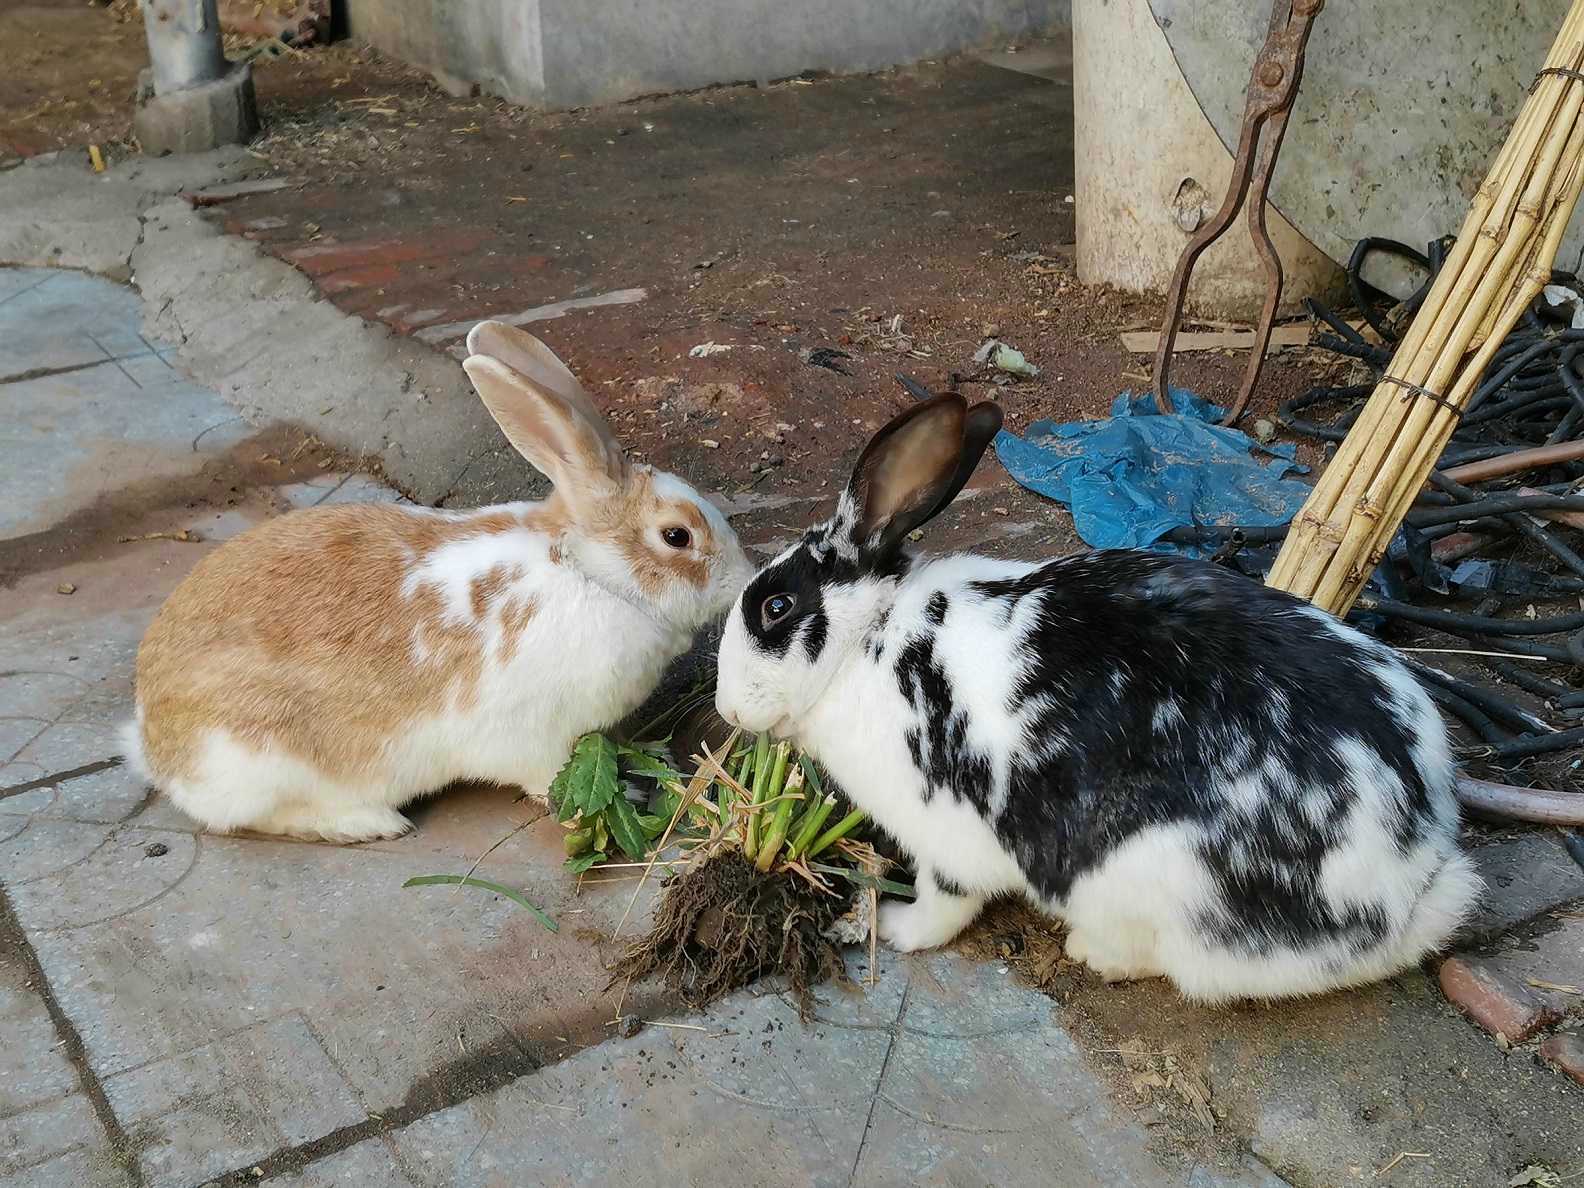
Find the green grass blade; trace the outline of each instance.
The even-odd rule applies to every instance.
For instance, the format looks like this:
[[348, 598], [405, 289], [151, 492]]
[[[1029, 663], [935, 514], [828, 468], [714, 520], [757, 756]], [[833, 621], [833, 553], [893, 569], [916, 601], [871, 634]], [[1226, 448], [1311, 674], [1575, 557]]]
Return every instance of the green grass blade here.
[[526, 898], [521, 892], [503, 885], [469, 876], [453, 875], [427, 875], [412, 877], [402, 884], [403, 888], [436, 885], [460, 885], [486, 890], [506, 897], [529, 911], [551, 932], [558, 932], [558, 924], [545, 912]]
[[[757, 736], [753, 758], [753, 770], [754, 778], [751, 804], [756, 805], [764, 800], [770, 774], [770, 739], [768, 734], [762, 733]], [[743, 848], [744, 857], [751, 861], [756, 857], [761, 829], [760, 812], [750, 812], [747, 818]]]
[[810, 862], [808, 867], [815, 872], [842, 878], [857, 885], [909, 898], [916, 898], [916, 888], [850, 868]]
[[849, 813], [836, 825], [831, 827], [810, 846], [807, 852], [810, 858], [815, 857], [837, 841], [849, 834], [867, 818], [862, 810], [855, 809]]

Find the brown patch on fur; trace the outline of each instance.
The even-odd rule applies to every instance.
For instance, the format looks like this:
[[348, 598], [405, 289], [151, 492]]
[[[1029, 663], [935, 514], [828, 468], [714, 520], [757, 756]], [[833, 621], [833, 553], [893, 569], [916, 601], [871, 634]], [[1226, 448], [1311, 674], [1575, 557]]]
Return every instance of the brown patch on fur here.
[[[205, 732], [222, 728], [252, 747], [279, 746], [332, 778], [354, 779], [373, 770], [385, 743], [407, 724], [453, 699], [465, 705], [474, 695], [484, 663], [483, 634], [475, 623], [446, 618], [444, 596], [432, 583], [404, 594], [404, 582], [436, 549], [463, 540], [526, 530], [555, 533], [567, 528], [560, 507], [553, 502], [531, 511], [493, 510], [456, 518], [385, 505], [340, 506], [296, 512], [241, 535], [203, 560], [164, 604], [141, 644], [137, 665], [137, 695], [144, 714], [143, 742], [149, 767], [162, 781], [189, 775]], [[474, 584], [473, 604], [504, 592], [510, 566], [497, 566]], [[518, 609], [511, 620], [521, 626], [530, 616]]]
[[538, 600], [530, 595], [507, 601], [501, 610], [502, 635], [499, 658], [499, 663], [503, 665], [509, 664], [515, 656], [519, 642], [528, 624], [539, 609]]
[[484, 574], [473, 578], [470, 587], [470, 604], [475, 620], [482, 620], [488, 615], [490, 607], [501, 595], [510, 584], [523, 576], [523, 566], [504, 562], [493, 567]]

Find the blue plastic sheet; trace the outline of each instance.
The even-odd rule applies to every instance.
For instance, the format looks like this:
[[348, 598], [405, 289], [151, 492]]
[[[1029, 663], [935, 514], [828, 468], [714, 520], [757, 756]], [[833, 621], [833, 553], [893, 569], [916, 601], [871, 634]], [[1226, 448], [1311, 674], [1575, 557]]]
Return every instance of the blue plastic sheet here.
[[1140, 396], [1125, 391], [1114, 400], [1109, 418], [1068, 423], [1034, 422], [1023, 438], [1003, 429], [995, 443], [998, 457], [1017, 483], [1070, 507], [1080, 539], [1095, 548], [1131, 547], [1199, 553], [1211, 550], [1177, 546], [1160, 539], [1172, 529], [1191, 525], [1272, 526], [1289, 522], [1311, 491], [1309, 485], [1288, 476], [1307, 470], [1295, 462], [1293, 445], [1260, 446], [1242, 431], [1217, 425], [1225, 411], [1184, 389], [1171, 389], [1177, 413], [1161, 416], [1152, 393]]

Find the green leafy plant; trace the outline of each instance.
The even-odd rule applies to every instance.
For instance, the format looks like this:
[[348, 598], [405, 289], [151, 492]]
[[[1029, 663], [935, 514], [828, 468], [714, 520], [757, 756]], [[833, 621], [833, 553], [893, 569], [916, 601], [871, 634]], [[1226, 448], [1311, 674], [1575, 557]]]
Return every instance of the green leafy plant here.
[[668, 824], [667, 818], [642, 813], [627, 799], [622, 787], [622, 774], [656, 779], [663, 786], [680, 784], [683, 778], [663, 760], [663, 743], [618, 743], [601, 733], [590, 733], [580, 737], [567, 761], [549, 787], [549, 798], [558, 820], [569, 828], [564, 841], [568, 870], [578, 874], [612, 858], [614, 847], [634, 862], [643, 861]]

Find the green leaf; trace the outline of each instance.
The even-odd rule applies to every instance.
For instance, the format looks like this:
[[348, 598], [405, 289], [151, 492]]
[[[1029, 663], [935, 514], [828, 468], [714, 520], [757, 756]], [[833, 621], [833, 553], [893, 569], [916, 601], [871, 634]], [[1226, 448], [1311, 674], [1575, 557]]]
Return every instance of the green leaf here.
[[564, 824], [572, 820], [578, 815], [579, 809], [574, 799], [568, 794], [557, 806], [557, 822]]
[[910, 898], [916, 898], [916, 889], [912, 886], [875, 876], [850, 868], [810, 862], [809, 867], [815, 872], [839, 877], [860, 886]]
[[652, 840], [663, 834], [670, 822], [670, 815], [638, 814], [638, 822], [646, 838]]
[[687, 778], [659, 758], [644, 751], [622, 746], [617, 750], [625, 760], [628, 770], [634, 774], [664, 782], [687, 783]]
[[403, 888], [436, 885], [461, 885], [486, 890], [506, 897], [529, 911], [551, 932], [558, 932], [558, 925], [548, 914], [527, 899], [520, 891], [489, 881], [468, 876], [452, 875], [428, 875], [410, 878], [402, 884]]
[[550, 786], [550, 797], [558, 806], [558, 820], [570, 820], [572, 814], [568, 806], [591, 818], [605, 808], [619, 793], [617, 760], [615, 744], [598, 732], [585, 735], [578, 739], [571, 755]]
[[564, 869], [573, 874], [579, 874], [583, 873], [595, 865], [606, 860], [607, 856], [604, 852], [594, 851], [567, 860], [564, 865]]
[[816, 764], [806, 755], [800, 755], [798, 760], [807, 780], [814, 790], [817, 799], [823, 799], [825, 791], [820, 773]]
[[654, 805], [657, 815], [662, 817], [668, 822], [675, 814], [682, 801], [682, 796], [673, 790], [667, 788], [656, 798]]
[[619, 749], [622, 753], [630, 755], [638, 754], [662, 761], [666, 758], [669, 741], [669, 737], [664, 739], [632, 742], [619, 745]]
[[648, 851], [647, 839], [636, 811], [630, 802], [623, 796], [618, 796], [607, 809], [605, 817], [612, 837], [634, 861], [642, 861]]

